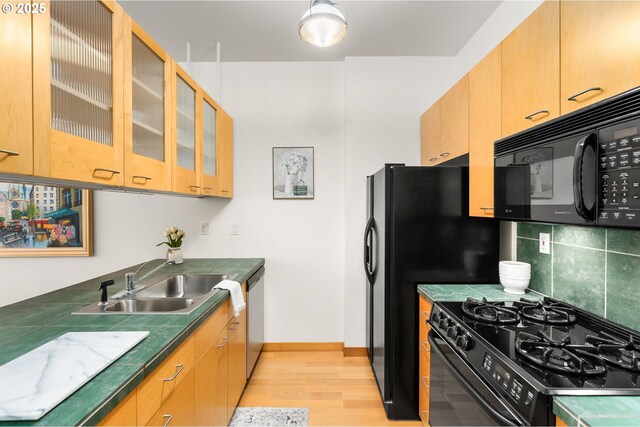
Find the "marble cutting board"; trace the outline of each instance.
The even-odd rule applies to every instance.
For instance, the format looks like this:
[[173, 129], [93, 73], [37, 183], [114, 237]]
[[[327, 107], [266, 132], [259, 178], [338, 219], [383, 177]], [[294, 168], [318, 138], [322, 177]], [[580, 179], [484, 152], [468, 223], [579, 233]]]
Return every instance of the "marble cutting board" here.
[[35, 420], [40, 418], [107, 367], [130, 350], [149, 335], [149, 331], [123, 332], [110, 331], [106, 332], [69, 332], [5, 364], [0, 367], [0, 421]]

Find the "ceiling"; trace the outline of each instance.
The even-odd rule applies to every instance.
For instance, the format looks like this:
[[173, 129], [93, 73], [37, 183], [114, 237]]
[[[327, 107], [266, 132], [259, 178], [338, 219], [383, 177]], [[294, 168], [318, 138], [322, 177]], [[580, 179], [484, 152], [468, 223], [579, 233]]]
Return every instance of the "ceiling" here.
[[221, 42], [221, 60], [226, 62], [247, 61], [342, 61], [347, 56], [454, 56], [495, 10], [502, 1], [406, 1], [398, 0], [376, 1], [350, 0], [338, 1], [348, 11], [349, 33], [343, 43], [327, 48], [318, 48], [302, 42], [297, 33], [297, 22], [309, 6], [309, 1], [302, 0], [224, 1], [213, 0], [201, 1], [126, 0], [119, 3], [176, 61], [186, 61], [186, 43], [191, 42], [191, 61], [216, 61], [216, 42]]

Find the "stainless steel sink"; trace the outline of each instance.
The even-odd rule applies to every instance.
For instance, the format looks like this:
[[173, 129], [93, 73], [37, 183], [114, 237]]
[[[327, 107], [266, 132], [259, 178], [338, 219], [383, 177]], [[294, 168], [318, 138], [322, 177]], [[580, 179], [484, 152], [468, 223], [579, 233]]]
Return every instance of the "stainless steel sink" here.
[[104, 311], [111, 312], [124, 312], [128, 313], [151, 312], [171, 312], [181, 310], [189, 307], [194, 304], [194, 300], [187, 298], [167, 298], [163, 299], [131, 299], [119, 301], [112, 305], [106, 307]]
[[154, 285], [145, 288], [137, 293], [137, 298], [192, 298], [204, 295], [212, 291], [213, 287], [220, 282], [231, 277], [227, 275], [219, 275], [178, 275], [170, 277]]
[[109, 301], [105, 306], [97, 303], [84, 307], [72, 314], [188, 314], [194, 311], [218, 291], [214, 286], [223, 280], [233, 280], [237, 275], [211, 274], [181, 274], [170, 276], [165, 275], [153, 278], [148, 281], [138, 284], [138, 289], [131, 294], [121, 299]]

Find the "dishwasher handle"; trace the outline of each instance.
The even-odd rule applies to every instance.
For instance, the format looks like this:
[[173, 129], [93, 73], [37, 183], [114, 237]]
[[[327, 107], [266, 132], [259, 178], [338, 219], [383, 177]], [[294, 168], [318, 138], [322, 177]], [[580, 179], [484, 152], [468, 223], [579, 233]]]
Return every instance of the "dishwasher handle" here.
[[252, 287], [256, 284], [264, 277], [265, 272], [265, 268], [266, 267], [262, 266], [248, 279], [247, 280], [247, 291], [250, 291]]

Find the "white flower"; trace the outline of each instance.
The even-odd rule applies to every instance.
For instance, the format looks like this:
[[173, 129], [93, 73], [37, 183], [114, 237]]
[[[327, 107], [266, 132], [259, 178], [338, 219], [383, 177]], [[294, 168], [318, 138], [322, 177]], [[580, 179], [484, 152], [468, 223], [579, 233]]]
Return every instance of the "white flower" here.
[[308, 158], [302, 154], [293, 152], [290, 152], [283, 155], [279, 161], [278, 168], [284, 173], [288, 175], [298, 175], [299, 173], [303, 173], [307, 170], [308, 162]]
[[170, 232], [172, 233], [176, 233], [178, 229], [176, 226], [174, 226], [170, 228]]
[[171, 240], [176, 240], [178, 236], [174, 233], [173, 233], [169, 236]]
[[169, 229], [165, 230], [163, 234], [165, 236], [163, 237], [168, 237], [171, 233]]
[[176, 234], [178, 238], [179, 237], [180, 237], [184, 235], [184, 231], [180, 229], [179, 229]]

